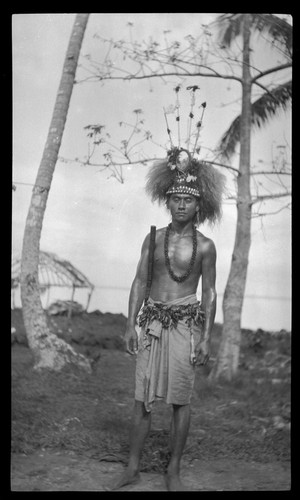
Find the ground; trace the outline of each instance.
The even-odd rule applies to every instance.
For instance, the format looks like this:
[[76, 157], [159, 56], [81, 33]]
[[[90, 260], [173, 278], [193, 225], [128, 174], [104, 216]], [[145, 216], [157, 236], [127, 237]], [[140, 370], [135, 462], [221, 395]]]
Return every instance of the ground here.
[[[49, 317], [49, 323], [55, 332], [92, 359], [93, 373], [87, 374], [71, 369], [58, 373], [44, 372], [40, 374], [33, 371], [33, 358], [27, 346], [20, 309], [12, 312], [12, 425], [11, 490], [16, 491], [103, 491], [123, 471], [128, 455], [128, 436], [133, 396], [134, 358], [123, 352], [121, 338], [126, 318], [121, 315], [103, 314], [99, 312], [75, 315], [70, 319], [62, 315]], [[291, 489], [290, 465], [290, 334], [286, 332], [271, 333], [259, 330], [255, 332], [243, 330], [239, 374], [233, 382], [208, 383], [208, 374], [212, 366], [198, 369], [193, 397], [191, 428], [182, 463], [182, 479], [194, 491], [287, 491]], [[159, 402], [154, 411], [152, 429], [144, 451], [141, 467], [141, 479], [139, 483], [125, 487], [120, 491], [166, 491], [163, 475], [168, 455], [167, 449], [170, 408]], [[220, 327], [216, 324], [213, 337], [214, 356], [219, 343]]]
[[[17, 454], [13, 456], [12, 469], [12, 491], [104, 491], [106, 485], [110, 484], [123, 469], [123, 464], [95, 460], [80, 456], [73, 452], [51, 451], [39, 451], [29, 456]], [[196, 459], [191, 463], [184, 462], [182, 468], [182, 475], [186, 484], [194, 491], [282, 491], [290, 489], [290, 472], [288, 464], [269, 463], [263, 464], [237, 460], [218, 459], [207, 462]], [[141, 473], [141, 479], [139, 483], [131, 486], [124, 487], [119, 491], [167, 491], [162, 473]]]

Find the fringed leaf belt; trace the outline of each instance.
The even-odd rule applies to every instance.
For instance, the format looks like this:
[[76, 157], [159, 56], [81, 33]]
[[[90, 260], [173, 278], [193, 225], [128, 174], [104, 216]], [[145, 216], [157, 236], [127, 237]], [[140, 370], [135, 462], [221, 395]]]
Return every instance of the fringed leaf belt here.
[[184, 320], [190, 331], [191, 350], [190, 359], [192, 364], [195, 358], [194, 341], [192, 329], [193, 324], [196, 326], [204, 324], [205, 314], [201, 307], [201, 303], [198, 301], [188, 304], [168, 305], [161, 302], [155, 302], [150, 298], [146, 300], [146, 301], [138, 316], [138, 325], [142, 328], [144, 328], [145, 334], [144, 342], [148, 340], [148, 336], [152, 335], [159, 338], [163, 329], [177, 328], [178, 322]]

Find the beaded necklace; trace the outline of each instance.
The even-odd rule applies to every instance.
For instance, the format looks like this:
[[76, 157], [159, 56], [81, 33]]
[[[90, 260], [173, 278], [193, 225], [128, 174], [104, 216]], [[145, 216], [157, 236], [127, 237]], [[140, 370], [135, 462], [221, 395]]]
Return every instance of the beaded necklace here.
[[193, 224], [193, 237], [192, 235], [193, 243], [193, 250], [191, 258], [188, 269], [183, 275], [179, 276], [174, 273], [172, 269], [168, 253], [169, 234], [171, 229], [171, 222], [166, 229], [164, 245], [164, 249], [165, 261], [167, 269], [171, 278], [175, 281], [180, 283], [186, 280], [191, 273], [193, 266], [195, 262], [197, 249], [197, 235], [195, 226]]

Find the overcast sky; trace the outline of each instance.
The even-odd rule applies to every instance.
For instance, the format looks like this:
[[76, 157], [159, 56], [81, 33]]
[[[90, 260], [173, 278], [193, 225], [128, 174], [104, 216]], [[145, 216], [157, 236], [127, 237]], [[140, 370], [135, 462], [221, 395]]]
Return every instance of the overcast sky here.
[[[121, 184], [97, 167], [85, 167], [59, 161], [55, 170], [44, 221], [41, 242], [41, 250], [55, 252], [59, 257], [69, 260], [85, 274], [96, 287], [90, 308], [127, 314], [128, 295], [142, 244], [151, 224], [161, 227], [169, 223], [169, 216], [165, 208], [154, 205], [147, 199], [143, 189], [148, 166], [125, 167], [124, 172], [125, 182]], [[13, 180], [17, 188], [13, 193], [13, 254], [20, 254], [25, 221], [30, 201], [32, 185], [35, 180], [48, 131], [66, 50], [74, 20], [75, 14], [19, 14], [12, 17], [13, 37], [13, 105], [14, 149]], [[174, 80], [166, 86], [159, 82], [107, 82], [104, 86], [97, 83], [82, 83], [74, 87], [60, 154], [64, 158], [83, 157], [87, 152], [86, 124], [103, 124], [116, 142], [124, 137], [118, 122], [133, 122], [133, 109], [142, 109], [146, 127], [153, 132], [155, 141], [166, 145], [167, 139], [162, 108], [174, 102]], [[252, 242], [242, 323], [243, 327], [277, 330], [290, 327], [291, 270], [290, 265], [290, 211], [284, 210], [275, 215], [252, 220]], [[173, 38], [182, 39], [189, 34], [197, 36], [199, 23], [209, 23], [215, 16], [211, 14], [91, 14], [82, 47], [82, 55], [99, 50], [99, 60], [102, 54], [99, 42], [93, 35], [97, 33], [109, 38], [119, 39], [128, 35], [128, 22], [132, 22], [134, 38], [161, 40], [163, 32], [171, 29]], [[184, 85], [199, 84], [201, 91], [200, 102], [207, 101], [207, 108], [201, 141], [204, 156], [206, 147], [214, 147], [223, 132], [239, 111], [240, 86], [227, 81], [186, 79]], [[234, 205], [224, 203], [222, 223], [214, 228], [203, 226], [200, 230], [215, 241], [217, 249], [217, 282], [218, 300], [217, 321], [222, 322], [222, 296], [228, 275], [235, 234], [236, 211]], [[282, 114], [268, 127], [254, 134], [252, 142], [252, 162], [270, 162], [272, 147], [290, 140], [290, 116]], [[261, 65], [268, 62], [268, 50], [260, 52]], [[268, 185], [271, 190], [278, 191], [278, 186]], [[230, 186], [234, 177], [227, 173]]]

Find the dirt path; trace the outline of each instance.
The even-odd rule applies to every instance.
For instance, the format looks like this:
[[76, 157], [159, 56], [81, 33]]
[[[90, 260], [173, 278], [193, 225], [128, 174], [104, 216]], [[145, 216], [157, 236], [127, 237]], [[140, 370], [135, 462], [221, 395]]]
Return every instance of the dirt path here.
[[[31, 455], [13, 454], [11, 462], [12, 469], [11, 478], [11, 491], [104, 491], [106, 486], [123, 470], [124, 466], [118, 463], [103, 462], [76, 455], [71, 452], [53, 451], [41, 451]], [[265, 464], [240, 461], [231, 461], [218, 459], [214, 461], [193, 460], [191, 463], [183, 461], [182, 470], [182, 476], [185, 482], [195, 491], [281, 491], [290, 489], [290, 469], [288, 463], [271, 463]], [[167, 491], [162, 475], [154, 473], [142, 473], [140, 483], [123, 488], [119, 491]]]

